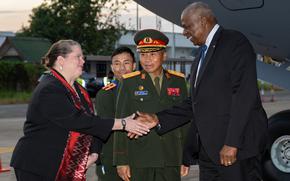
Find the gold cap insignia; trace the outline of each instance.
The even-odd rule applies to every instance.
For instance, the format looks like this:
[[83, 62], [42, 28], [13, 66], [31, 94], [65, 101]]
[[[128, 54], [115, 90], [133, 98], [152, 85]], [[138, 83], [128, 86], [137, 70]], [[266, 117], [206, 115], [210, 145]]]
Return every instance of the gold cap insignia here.
[[150, 37], [145, 37], [143, 40], [143, 41], [145, 44], [149, 44], [153, 42], [152, 38]]

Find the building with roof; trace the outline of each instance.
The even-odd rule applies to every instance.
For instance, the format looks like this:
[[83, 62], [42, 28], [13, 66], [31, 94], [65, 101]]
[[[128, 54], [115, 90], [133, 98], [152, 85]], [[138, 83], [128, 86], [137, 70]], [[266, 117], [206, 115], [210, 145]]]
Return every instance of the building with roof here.
[[14, 37], [15, 35], [15, 33], [11, 31], [0, 31], [0, 38], [1, 36], [4, 37]]
[[0, 31], [0, 48], [4, 42], [7, 36], [8, 37], [14, 37], [15, 35], [15, 33], [8, 31]]
[[1, 46], [0, 47], [0, 61], [2, 60], [15, 61], [22, 61], [27, 62], [40, 63], [41, 59], [45, 54], [48, 50], [51, 45], [51, 43], [48, 39], [40, 38], [20, 37], [12, 37], [6, 36], [8, 37], [5, 37]]

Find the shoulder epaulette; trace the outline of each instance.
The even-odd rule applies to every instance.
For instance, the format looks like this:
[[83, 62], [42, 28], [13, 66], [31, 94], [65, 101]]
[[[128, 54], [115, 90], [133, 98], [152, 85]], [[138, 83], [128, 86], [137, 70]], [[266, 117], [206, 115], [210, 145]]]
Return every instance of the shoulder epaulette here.
[[102, 88], [102, 89], [107, 91], [108, 90], [112, 89], [112, 88], [116, 87], [116, 84], [112, 83], [111, 83], [103, 87]]
[[123, 75], [122, 78], [125, 79], [129, 78], [134, 77], [141, 74], [141, 72], [140, 71], [136, 71], [134, 72], [133, 72], [126, 74]]
[[185, 78], [185, 75], [183, 73], [172, 70], [167, 70], [167, 72], [173, 75], [180, 77]]

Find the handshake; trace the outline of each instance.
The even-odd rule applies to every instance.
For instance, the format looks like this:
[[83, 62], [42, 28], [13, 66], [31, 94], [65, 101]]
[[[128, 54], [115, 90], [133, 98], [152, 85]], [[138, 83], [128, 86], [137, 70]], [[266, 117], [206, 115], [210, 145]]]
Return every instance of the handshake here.
[[140, 135], [141, 136], [148, 134], [149, 131], [150, 133], [150, 129], [155, 127], [155, 126], [159, 124], [159, 122], [158, 117], [154, 114], [144, 113], [137, 111], [137, 113], [135, 113], [125, 118], [121, 119], [121, 123], [124, 131], [125, 129], [128, 133], [127, 136], [132, 139], [133, 138], [137, 139]]

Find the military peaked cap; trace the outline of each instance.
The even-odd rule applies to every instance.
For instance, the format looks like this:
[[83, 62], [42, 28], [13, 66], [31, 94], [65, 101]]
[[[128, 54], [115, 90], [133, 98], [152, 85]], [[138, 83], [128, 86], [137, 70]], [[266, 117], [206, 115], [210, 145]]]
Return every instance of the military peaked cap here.
[[135, 34], [134, 39], [134, 41], [137, 46], [137, 51], [142, 53], [158, 51], [162, 49], [165, 49], [167, 44], [169, 40], [167, 36], [161, 32], [157, 30], [153, 29], [145, 29], [140, 31], [139, 31]]

